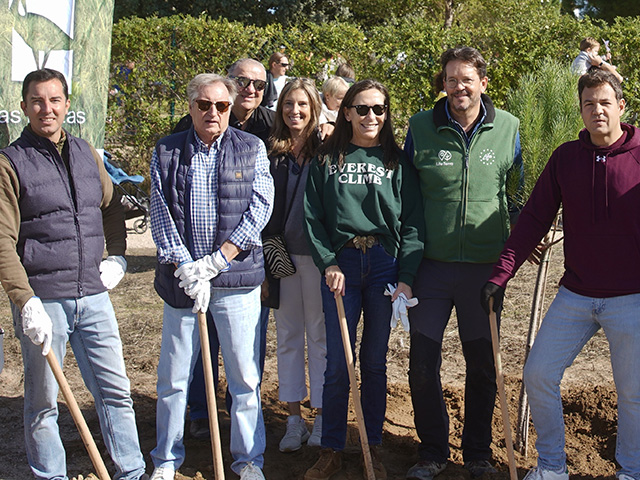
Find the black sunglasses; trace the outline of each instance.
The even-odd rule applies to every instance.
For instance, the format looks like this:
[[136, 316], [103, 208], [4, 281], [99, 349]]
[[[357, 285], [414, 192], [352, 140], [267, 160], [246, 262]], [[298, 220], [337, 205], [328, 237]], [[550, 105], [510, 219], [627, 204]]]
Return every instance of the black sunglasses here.
[[377, 104], [372, 106], [368, 105], [352, 105], [346, 108], [354, 108], [359, 116], [363, 117], [369, 114], [369, 110], [374, 110], [373, 111], [376, 116], [380, 116], [384, 114], [387, 110], [388, 105]]
[[252, 82], [254, 86], [257, 91], [261, 91], [265, 89], [266, 85], [266, 81], [258, 79], [250, 79], [246, 77], [240, 76], [231, 76], [228, 78], [234, 79], [241, 88], [247, 88]]
[[213, 102], [206, 100], [195, 100], [195, 104], [196, 103], [199, 110], [206, 112], [210, 109], [213, 104], [219, 113], [224, 113], [228, 110], [231, 105], [231, 102], [225, 101]]
[[290, 64], [288, 63], [283, 63], [281, 62], [280, 64], [281, 66], [286, 68], [290, 66]]

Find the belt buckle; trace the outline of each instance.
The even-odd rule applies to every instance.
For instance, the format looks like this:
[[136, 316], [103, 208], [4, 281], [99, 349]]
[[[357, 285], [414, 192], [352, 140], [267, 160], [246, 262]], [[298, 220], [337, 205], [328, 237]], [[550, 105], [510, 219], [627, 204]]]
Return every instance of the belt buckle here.
[[372, 235], [366, 236], [355, 236], [353, 239], [353, 243], [355, 248], [361, 250], [364, 255], [369, 247], [370, 248], [375, 245], [376, 241], [376, 237]]

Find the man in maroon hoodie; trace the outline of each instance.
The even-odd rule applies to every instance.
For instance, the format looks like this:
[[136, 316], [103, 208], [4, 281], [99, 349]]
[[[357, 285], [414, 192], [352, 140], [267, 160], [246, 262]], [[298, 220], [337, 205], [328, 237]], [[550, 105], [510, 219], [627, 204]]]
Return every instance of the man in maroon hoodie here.
[[621, 468], [617, 474], [618, 480], [640, 480], [640, 322], [640, 130], [620, 121], [625, 105], [620, 84], [611, 73], [597, 70], [581, 76], [578, 85], [581, 114], [586, 128], [580, 132], [578, 140], [565, 143], [555, 150], [540, 177], [481, 295], [482, 306], [489, 312], [489, 299], [494, 298], [494, 310], [500, 310], [506, 285], [549, 229], [561, 202], [563, 207], [565, 269], [560, 288], [542, 324], [524, 369], [524, 381], [538, 438], [536, 444], [539, 457], [537, 466], [526, 475], [525, 480], [568, 480], [560, 383], [564, 373], [587, 342], [602, 327], [609, 342], [612, 368], [618, 395], [618, 424], [616, 459]]

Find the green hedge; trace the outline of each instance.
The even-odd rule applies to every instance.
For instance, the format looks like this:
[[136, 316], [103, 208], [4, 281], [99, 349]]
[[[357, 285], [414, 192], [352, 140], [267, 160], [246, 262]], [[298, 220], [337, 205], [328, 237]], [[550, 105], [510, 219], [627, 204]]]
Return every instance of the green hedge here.
[[[610, 39], [614, 57], [613, 61], [626, 79], [624, 87], [632, 119], [639, 108], [637, 104], [640, 85], [640, 18], [619, 19], [611, 26], [586, 20], [578, 21], [551, 8], [530, 9], [511, 6], [502, 10], [499, 17], [487, 18], [477, 30], [460, 25], [444, 30], [437, 20], [414, 18], [366, 31], [352, 24], [340, 23], [307, 24], [286, 28], [276, 24], [263, 27], [250, 26], [206, 17], [178, 16], [146, 19], [132, 18], [122, 20], [114, 25], [112, 49], [112, 84], [118, 86], [118, 92], [110, 97], [106, 147], [120, 152], [129, 171], [146, 175], [151, 152], [156, 141], [169, 133], [172, 127], [186, 111], [186, 84], [195, 74], [207, 71], [225, 73], [228, 65], [239, 58], [247, 56], [266, 62], [270, 54], [283, 49], [294, 63], [291, 75], [316, 78], [320, 88], [324, 74], [332, 73], [341, 58], [350, 61], [360, 78], [373, 77], [383, 82], [390, 90], [398, 140], [402, 140], [409, 116], [422, 109], [431, 108], [435, 95], [431, 80], [439, 69], [439, 55], [448, 47], [464, 44], [478, 48], [488, 61], [489, 92], [497, 106], [504, 107], [508, 92], [517, 87], [520, 78], [539, 69], [546, 58], [568, 65], [579, 52], [578, 43], [585, 36]], [[129, 61], [135, 62], [135, 66], [126, 79], [119, 71]]]

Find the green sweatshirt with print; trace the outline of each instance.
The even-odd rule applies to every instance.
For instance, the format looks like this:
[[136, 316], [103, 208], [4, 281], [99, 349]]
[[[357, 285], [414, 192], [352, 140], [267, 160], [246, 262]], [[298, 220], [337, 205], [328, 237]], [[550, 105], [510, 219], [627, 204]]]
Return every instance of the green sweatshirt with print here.
[[322, 273], [331, 265], [337, 265], [337, 255], [346, 243], [355, 236], [375, 235], [387, 253], [398, 259], [399, 271], [399, 280], [411, 286], [423, 254], [424, 242], [424, 219], [420, 189], [416, 171], [402, 154], [397, 169], [387, 170], [382, 162], [383, 152], [381, 147], [362, 148], [351, 145], [341, 167], [328, 160], [321, 164], [317, 157], [311, 163], [305, 194], [305, 230], [314, 262]]

